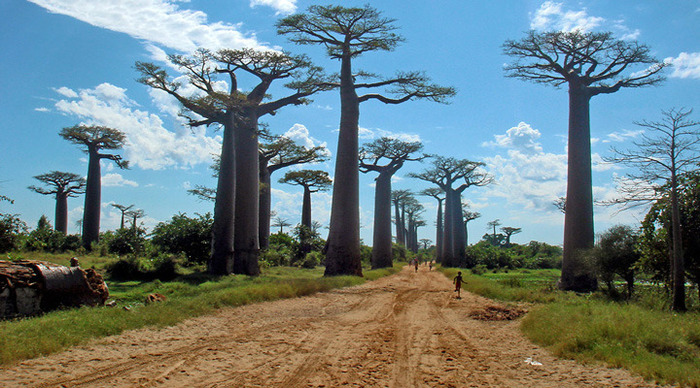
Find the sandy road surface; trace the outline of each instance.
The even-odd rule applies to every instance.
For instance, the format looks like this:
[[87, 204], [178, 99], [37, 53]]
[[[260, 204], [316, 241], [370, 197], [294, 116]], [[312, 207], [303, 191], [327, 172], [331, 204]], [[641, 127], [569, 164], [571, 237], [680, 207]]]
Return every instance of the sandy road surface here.
[[[189, 320], [179, 325], [161, 330], [136, 330], [105, 339], [90, 347], [77, 347], [55, 355], [26, 361], [12, 367], [0, 369], [0, 386], [81, 387], [343, 387], [643, 387], [651, 385], [625, 371], [577, 364], [572, 361], [558, 359], [524, 339], [518, 329], [519, 321], [486, 321], [471, 319], [469, 313], [495, 303], [464, 292], [461, 300], [456, 299], [449, 280], [439, 273], [421, 267], [418, 273], [407, 267], [399, 274], [355, 287], [304, 297], [222, 310], [216, 314]], [[529, 357], [543, 364], [539, 366], [523, 362]]]

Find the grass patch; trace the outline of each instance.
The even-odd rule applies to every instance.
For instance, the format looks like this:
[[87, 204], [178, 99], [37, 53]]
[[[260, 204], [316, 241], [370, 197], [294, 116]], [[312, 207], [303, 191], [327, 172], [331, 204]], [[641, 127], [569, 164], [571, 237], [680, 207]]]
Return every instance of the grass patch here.
[[[50, 312], [41, 316], [0, 322], [0, 364], [4, 365], [52, 353], [99, 338], [146, 326], [159, 327], [170, 326], [189, 318], [211, 313], [219, 308], [237, 306], [264, 301], [303, 296], [336, 288], [356, 285], [398, 272], [402, 266], [396, 264], [394, 268], [364, 271], [364, 277], [347, 276], [323, 277], [323, 268], [303, 269], [288, 267], [275, 267], [263, 270], [262, 276], [254, 277], [238, 275], [215, 277], [199, 273], [190, 274], [169, 282], [154, 281], [150, 282], [108, 282], [112, 298], [118, 302], [117, 307], [80, 308]], [[155, 292], [166, 295], [167, 301], [144, 306], [145, 295]]]
[[628, 369], [648, 379], [667, 384], [700, 387], [700, 312], [677, 314], [656, 308], [649, 308], [650, 303], [619, 303], [607, 301], [599, 294], [586, 295], [557, 291], [555, 285], [560, 272], [556, 270], [522, 270], [474, 275], [468, 270], [449, 268], [440, 270], [451, 279], [461, 270], [466, 282], [465, 289], [486, 297], [503, 301], [533, 302], [537, 304], [523, 319], [521, 329], [532, 341], [547, 348], [558, 356], [575, 359], [582, 362], [605, 363], [610, 366]]

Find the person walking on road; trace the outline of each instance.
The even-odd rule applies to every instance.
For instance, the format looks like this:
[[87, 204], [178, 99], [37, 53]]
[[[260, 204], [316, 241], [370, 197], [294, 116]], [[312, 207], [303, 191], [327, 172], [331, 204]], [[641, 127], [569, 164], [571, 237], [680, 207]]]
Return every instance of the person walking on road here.
[[457, 275], [454, 279], [453, 281], [455, 285], [455, 290], [458, 294], [457, 299], [461, 299], [461, 287], [462, 283], [466, 284], [463, 279], [462, 277], [462, 273], [460, 270]]

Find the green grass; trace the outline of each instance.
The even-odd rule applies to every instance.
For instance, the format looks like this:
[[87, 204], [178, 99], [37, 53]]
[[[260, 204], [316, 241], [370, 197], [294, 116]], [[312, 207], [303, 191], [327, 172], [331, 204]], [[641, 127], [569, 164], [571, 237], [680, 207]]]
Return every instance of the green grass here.
[[[578, 295], [574, 293], [557, 291], [554, 286], [560, 272], [554, 270], [521, 270], [473, 275], [467, 270], [461, 270], [467, 283], [464, 287], [470, 291], [491, 298], [503, 301], [531, 302], [535, 304], [523, 320], [521, 329], [534, 342], [547, 348], [560, 357], [571, 358], [582, 362], [601, 363], [630, 370], [648, 379], [667, 384], [700, 387], [700, 312], [677, 314], [656, 308], [650, 308], [643, 304], [609, 302], [600, 295]], [[440, 269], [450, 278], [454, 278], [458, 269]]]
[[[146, 326], [161, 327], [173, 325], [186, 319], [210, 313], [219, 308], [279, 299], [303, 296], [336, 288], [355, 285], [400, 271], [400, 265], [395, 265], [393, 269], [365, 270], [363, 278], [352, 276], [322, 277], [323, 268], [303, 269], [284, 267], [275, 267], [264, 270], [261, 276], [253, 277], [239, 275], [216, 277], [200, 274], [192, 274], [170, 282], [108, 282], [112, 298], [118, 301], [117, 307], [80, 308], [50, 312], [41, 316], [0, 322], [0, 364], [4, 365], [52, 353], [99, 338]], [[145, 296], [154, 292], [167, 296], [166, 302], [143, 305]]]

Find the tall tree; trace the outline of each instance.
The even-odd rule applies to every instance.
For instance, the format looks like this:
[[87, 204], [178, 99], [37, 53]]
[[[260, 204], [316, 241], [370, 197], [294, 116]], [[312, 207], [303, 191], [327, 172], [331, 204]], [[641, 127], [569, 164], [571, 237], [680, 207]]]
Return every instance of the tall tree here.
[[395, 209], [396, 240], [397, 244], [405, 246], [405, 231], [404, 212], [402, 211], [403, 205], [408, 198], [412, 196], [411, 190], [394, 190], [391, 195], [392, 195], [391, 199]]
[[463, 209], [464, 227], [464, 233], [465, 237], [466, 245], [468, 245], [468, 224], [469, 222], [481, 217], [481, 213], [477, 212], [473, 212], [466, 209]]
[[419, 221], [422, 221], [422, 225], [426, 225], [424, 221], [420, 220], [420, 216], [424, 211], [424, 207], [415, 197], [411, 196], [405, 201], [404, 206], [407, 220], [406, 235], [406, 247], [414, 253], [418, 251], [417, 240], [417, 229]]
[[138, 225], [137, 220], [146, 216], [145, 211], [141, 209], [133, 209], [135, 210], [130, 210], [126, 212], [126, 216], [130, 218], [132, 226], [132, 230], [136, 233], [138, 228]]
[[[649, 48], [634, 41], [616, 40], [611, 33], [584, 33], [579, 31], [567, 32], [539, 32], [531, 31], [521, 41], [507, 40], [503, 46], [504, 53], [516, 59], [504, 68], [507, 76], [538, 83], [549, 84], [558, 87], [567, 83], [569, 91], [568, 172], [564, 237], [564, 249], [560, 289], [589, 292], [597, 287], [595, 275], [583, 265], [582, 251], [593, 247], [594, 240], [590, 134], [590, 99], [599, 94], [608, 94], [616, 92], [622, 88], [633, 88], [658, 84], [664, 79], [659, 73], [666, 65], [653, 57]], [[641, 65], [647, 68], [640, 72], [628, 73], [634, 65]]]
[[293, 165], [322, 162], [328, 159], [328, 154], [327, 149], [323, 146], [319, 146], [308, 148], [297, 144], [292, 140], [283, 136], [268, 137], [270, 141], [260, 143], [259, 167], [260, 171], [260, 205], [259, 228], [260, 248], [265, 250], [269, 245], [269, 241], [271, 210], [271, 175], [276, 171]]
[[49, 173], [34, 176], [34, 178], [44, 183], [47, 187], [28, 186], [29, 189], [40, 194], [47, 195], [55, 195], [56, 202], [55, 209], [55, 229], [65, 234], [67, 231], [68, 220], [67, 199], [85, 193], [86, 180], [77, 174], [65, 172], [53, 171]]
[[327, 172], [319, 170], [300, 170], [296, 171], [289, 171], [278, 182], [302, 186], [304, 191], [303, 193], [302, 210], [301, 225], [309, 229], [312, 229], [311, 204], [311, 194], [316, 192], [328, 190], [332, 186], [332, 182]]
[[501, 230], [502, 231], [506, 238], [506, 239], [505, 243], [507, 247], [511, 245], [510, 239], [512, 235], [517, 234], [522, 232], [522, 228], [508, 227], [502, 227]]
[[112, 204], [113, 207], [118, 209], [121, 212], [120, 229], [124, 229], [125, 225], [125, 217], [126, 213], [132, 209], [135, 205], [133, 204], [128, 206], [119, 204]]
[[[282, 19], [277, 23], [278, 33], [288, 35], [291, 41], [298, 44], [324, 45], [329, 57], [340, 61], [341, 68], [338, 81], [331, 84], [340, 89], [341, 111], [336, 159], [330, 227], [326, 256], [326, 275], [354, 275], [361, 276], [359, 204], [358, 139], [360, 103], [371, 100], [376, 100], [386, 104], [399, 104], [415, 98], [421, 98], [443, 103], [446, 98], [455, 94], [454, 89], [429, 84], [429, 79], [420, 72], [399, 73], [393, 78], [371, 80], [376, 76], [362, 71], [352, 71], [352, 60], [367, 52], [376, 51], [391, 51], [403, 40], [396, 32], [395, 20], [383, 17], [381, 13], [368, 5], [361, 8], [348, 8], [340, 6], [324, 6], [312, 5], [305, 14], [296, 14]], [[374, 92], [358, 96], [357, 90], [389, 88], [390, 97]], [[359, 79], [368, 79], [368, 82], [355, 82]]]
[[[312, 65], [305, 56], [296, 56], [274, 51], [257, 51], [250, 49], [209, 51], [201, 49], [191, 56], [170, 55], [170, 62], [181, 69], [186, 74], [189, 83], [200, 93], [186, 97], [179, 91], [180, 83], [171, 80], [165, 70], [151, 63], [137, 62], [136, 67], [143, 75], [139, 81], [153, 88], [163, 90], [178, 100], [186, 110], [197, 116], [190, 119], [190, 127], [218, 124], [224, 128], [219, 176], [217, 185], [212, 236], [212, 253], [208, 265], [209, 272], [215, 274], [235, 273], [253, 275], [259, 274], [258, 258], [259, 252], [259, 166], [258, 119], [289, 105], [300, 105], [308, 102], [307, 97], [324, 88], [319, 85], [321, 75], [320, 69]], [[295, 91], [291, 95], [275, 100], [268, 100], [268, 90], [275, 80], [294, 79], [285, 86]], [[242, 73], [257, 79], [257, 83], [247, 94], [239, 88], [238, 77]], [[220, 90], [217, 85], [217, 74], [228, 75], [229, 92]]]
[[128, 169], [128, 162], [123, 160], [120, 155], [109, 153], [102, 153], [103, 150], [118, 150], [122, 148], [126, 140], [126, 136], [120, 130], [102, 126], [95, 126], [78, 125], [70, 127], [63, 128], [59, 135], [66, 140], [83, 147], [83, 151], [88, 154], [88, 171], [85, 192], [86, 193], [82, 226], [82, 244], [87, 249], [91, 249], [91, 244], [99, 240], [101, 195], [101, 170], [100, 163], [101, 159], [111, 160], [116, 163], [118, 167], [124, 169]]
[[299, 231], [300, 243], [300, 253], [304, 255], [312, 250], [309, 238], [313, 229], [312, 223], [311, 206], [311, 194], [316, 192], [328, 190], [332, 186], [332, 181], [329, 177], [327, 172], [318, 170], [300, 170], [298, 171], [288, 171], [283, 178], [278, 181], [281, 183], [285, 183], [302, 186], [304, 191], [303, 194], [302, 208], [301, 227]]
[[697, 168], [700, 157], [700, 122], [687, 119], [693, 110], [677, 109], [662, 112], [663, 118], [659, 121], [643, 121], [635, 123], [646, 130], [639, 141], [633, 141], [634, 149], [628, 150], [612, 149], [615, 155], [604, 159], [609, 162], [619, 163], [633, 168], [635, 172], [628, 173], [620, 188], [623, 196], [614, 203], [630, 204], [658, 200], [667, 192], [670, 199], [671, 209], [672, 256], [673, 282], [673, 299], [672, 308], [677, 311], [685, 311], [685, 267], [684, 267], [680, 209], [678, 197], [679, 178]]
[[[459, 160], [455, 158], [442, 157], [438, 156], [433, 159], [433, 167], [428, 169], [421, 173], [413, 173], [409, 176], [435, 184], [446, 193], [444, 232], [442, 258], [442, 265], [452, 267], [466, 261], [465, 251], [466, 247], [466, 240], [462, 210], [461, 193], [467, 188], [473, 186], [483, 186], [492, 182], [492, 177], [481, 170], [483, 163], [471, 161], [466, 159]], [[458, 181], [465, 181], [457, 187], [453, 187]]]
[[438, 201], [437, 215], [436, 226], [436, 248], [435, 259], [438, 263], [442, 262], [442, 250], [444, 234], [443, 218], [443, 208], [442, 204], [445, 199], [443, 190], [437, 187], [432, 187], [423, 190], [419, 193], [422, 195], [430, 196]]
[[496, 219], [487, 223], [487, 228], [493, 230], [493, 236], [495, 242], [496, 234], [497, 234], [496, 229], [499, 226], [503, 224], [500, 221], [500, 219]]
[[383, 137], [364, 145], [360, 150], [360, 171], [364, 173], [377, 172], [375, 191], [373, 242], [371, 261], [372, 269], [392, 267], [391, 199], [391, 180], [393, 176], [403, 165], [407, 161], [416, 161], [424, 159], [425, 155], [412, 156], [423, 148], [421, 142], [407, 142], [387, 137]]

